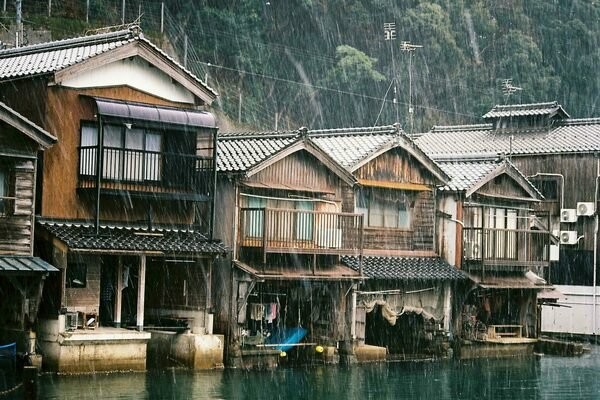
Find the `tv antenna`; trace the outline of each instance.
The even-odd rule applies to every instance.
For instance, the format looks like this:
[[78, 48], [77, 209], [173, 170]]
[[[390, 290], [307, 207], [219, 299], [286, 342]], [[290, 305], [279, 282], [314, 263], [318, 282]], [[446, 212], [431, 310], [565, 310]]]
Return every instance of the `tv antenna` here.
[[516, 86], [514, 86], [512, 82], [512, 78], [508, 78], [503, 80], [501, 85], [503, 94], [504, 94], [505, 98], [505, 104], [509, 102], [508, 101], [511, 95], [516, 92], [519, 91], [524, 90], [520, 87]]
[[400, 50], [404, 52], [408, 52], [409, 56], [409, 65], [408, 69], [409, 79], [409, 101], [408, 108], [410, 127], [410, 133], [413, 134], [413, 119], [414, 109], [412, 105], [412, 55], [416, 49], [424, 47], [422, 45], [418, 45], [412, 44], [408, 41], [402, 41]]

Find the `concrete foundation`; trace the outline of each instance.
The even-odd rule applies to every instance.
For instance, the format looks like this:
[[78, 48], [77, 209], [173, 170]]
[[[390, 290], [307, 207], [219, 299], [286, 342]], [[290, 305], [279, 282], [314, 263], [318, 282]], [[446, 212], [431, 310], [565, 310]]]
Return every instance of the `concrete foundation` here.
[[179, 333], [164, 331], [152, 331], [148, 351], [153, 363], [162, 364], [167, 361], [173, 361], [190, 369], [201, 370], [223, 368], [223, 361], [224, 339], [224, 335], [211, 335], [187, 333]]
[[44, 356], [42, 365], [44, 370], [62, 373], [87, 373], [117, 371], [144, 371], [146, 367], [146, 356], [147, 344], [150, 338], [150, 333], [114, 328], [103, 327], [92, 330], [79, 330], [64, 332], [58, 332], [59, 320], [49, 320], [40, 323], [40, 331], [38, 335], [38, 343]]
[[463, 341], [457, 348], [458, 352], [456, 354], [459, 359], [485, 358], [500, 358], [533, 355], [537, 339], [522, 339], [518, 341], [512, 341], [506, 340], [502, 342], [479, 342]]

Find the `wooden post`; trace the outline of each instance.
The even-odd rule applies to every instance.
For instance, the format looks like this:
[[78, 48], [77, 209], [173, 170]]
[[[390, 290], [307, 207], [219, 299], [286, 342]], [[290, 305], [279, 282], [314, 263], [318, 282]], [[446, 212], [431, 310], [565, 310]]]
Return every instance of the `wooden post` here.
[[139, 269], [138, 278], [138, 288], [137, 311], [137, 321], [136, 323], [138, 331], [142, 331], [144, 323], [144, 311], [145, 289], [146, 261], [146, 255], [142, 254], [140, 257]]
[[114, 326], [120, 329], [121, 325], [121, 321], [122, 315], [121, 316], [122, 304], [123, 277], [123, 262], [122, 255], [118, 257], [117, 269], [116, 284], [114, 318]]
[[23, 384], [24, 400], [38, 400], [38, 371], [37, 367], [33, 366], [25, 366], [23, 372]]

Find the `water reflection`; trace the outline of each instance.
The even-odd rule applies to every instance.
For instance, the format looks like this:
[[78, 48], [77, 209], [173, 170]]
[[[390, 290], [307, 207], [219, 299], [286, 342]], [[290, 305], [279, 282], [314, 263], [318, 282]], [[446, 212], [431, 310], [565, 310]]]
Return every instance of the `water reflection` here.
[[595, 346], [592, 352], [579, 358], [554, 357], [546, 356], [516, 359], [477, 360], [438, 362], [376, 364], [345, 368], [341, 367], [322, 366], [306, 368], [282, 368], [271, 371], [243, 371], [233, 370], [200, 372], [172, 369], [147, 373], [117, 374], [105, 374], [89, 376], [64, 376], [44, 375], [41, 380], [41, 398], [47, 399], [292, 399], [326, 400], [331, 399], [394, 399], [400, 398], [421, 399], [575, 399], [600, 397], [600, 350]]

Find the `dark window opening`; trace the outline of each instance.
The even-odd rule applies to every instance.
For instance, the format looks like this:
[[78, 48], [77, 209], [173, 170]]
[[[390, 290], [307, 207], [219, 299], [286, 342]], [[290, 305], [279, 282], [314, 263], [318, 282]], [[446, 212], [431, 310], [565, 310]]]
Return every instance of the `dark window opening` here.
[[67, 268], [66, 285], [67, 288], [85, 288], [87, 285], [87, 265], [82, 263], [69, 263]]

